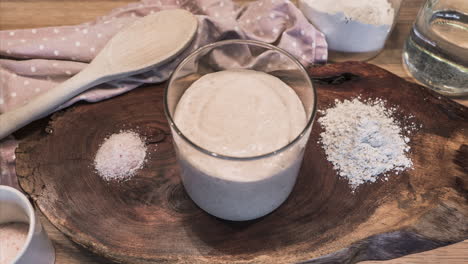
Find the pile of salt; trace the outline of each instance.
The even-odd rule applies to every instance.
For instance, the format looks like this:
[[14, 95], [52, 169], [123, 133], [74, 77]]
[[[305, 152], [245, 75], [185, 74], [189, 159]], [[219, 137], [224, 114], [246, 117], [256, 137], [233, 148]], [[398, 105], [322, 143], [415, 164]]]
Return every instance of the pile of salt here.
[[142, 169], [146, 156], [146, 146], [138, 134], [132, 131], [121, 131], [120, 133], [114, 134], [107, 138], [100, 147], [95, 157], [94, 165], [97, 171], [102, 178], [107, 181], [113, 180], [120, 181], [129, 180], [141, 167]]

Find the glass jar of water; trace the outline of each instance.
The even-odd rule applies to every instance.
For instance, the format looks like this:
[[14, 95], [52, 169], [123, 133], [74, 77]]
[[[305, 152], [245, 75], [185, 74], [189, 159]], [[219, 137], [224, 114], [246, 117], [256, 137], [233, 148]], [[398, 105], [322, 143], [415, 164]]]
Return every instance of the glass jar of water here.
[[418, 15], [408, 38], [406, 41], [403, 53], [403, 64], [413, 77], [427, 86], [440, 93], [450, 96], [468, 96], [468, 0], [427, 0]]

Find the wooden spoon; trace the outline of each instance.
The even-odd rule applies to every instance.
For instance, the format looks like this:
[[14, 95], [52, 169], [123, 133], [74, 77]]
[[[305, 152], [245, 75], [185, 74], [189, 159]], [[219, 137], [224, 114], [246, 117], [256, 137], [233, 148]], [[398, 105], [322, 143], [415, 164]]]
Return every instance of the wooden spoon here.
[[23, 106], [0, 115], [0, 140], [23, 126], [52, 112], [68, 100], [92, 87], [105, 82], [143, 72], [149, 68], [159, 65], [173, 58], [186, 48], [193, 38], [197, 29], [197, 19], [190, 12], [179, 9], [172, 9], [145, 16], [116, 34], [88, 66], [76, 75], [54, 88], [39, 96]]

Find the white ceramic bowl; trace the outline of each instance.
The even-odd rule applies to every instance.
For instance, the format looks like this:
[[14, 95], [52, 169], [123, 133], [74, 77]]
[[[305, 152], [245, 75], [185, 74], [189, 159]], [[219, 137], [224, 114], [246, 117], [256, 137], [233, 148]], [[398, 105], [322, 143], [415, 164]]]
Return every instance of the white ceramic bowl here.
[[25, 243], [19, 253], [14, 260], [12, 264], [53, 264], [55, 261], [55, 252], [54, 248], [41, 224], [37, 218], [33, 207], [25, 195], [14, 188], [0, 184], [0, 224], [15, 222], [21, 222], [29, 225], [28, 234]]

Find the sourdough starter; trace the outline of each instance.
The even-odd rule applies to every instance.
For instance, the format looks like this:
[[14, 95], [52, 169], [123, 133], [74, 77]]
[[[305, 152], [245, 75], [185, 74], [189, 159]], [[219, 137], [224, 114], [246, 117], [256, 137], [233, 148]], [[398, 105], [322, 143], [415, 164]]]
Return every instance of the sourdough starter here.
[[[205, 75], [191, 85], [183, 95], [177, 106], [175, 113], [175, 123], [183, 134], [195, 144], [211, 152], [230, 157], [253, 157], [273, 152], [285, 146], [296, 138], [302, 131], [306, 125], [307, 120], [303, 105], [294, 90], [279, 79], [266, 73], [248, 70], [228, 70]], [[308, 135], [282, 152], [269, 157], [246, 160], [229, 160], [211, 156], [201, 152], [173, 133], [181, 167], [183, 184], [191, 198], [203, 209], [211, 214], [224, 219], [240, 221], [258, 218], [274, 210], [287, 198], [293, 187], [302, 161], [303, 151]]]

